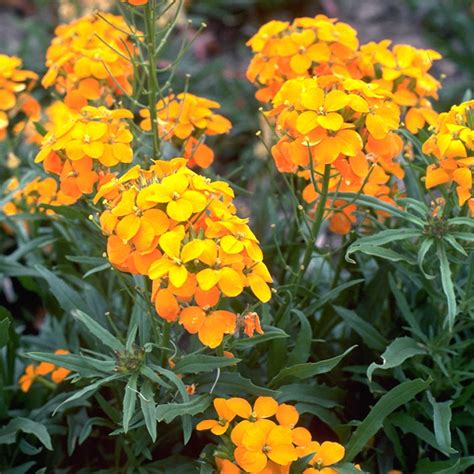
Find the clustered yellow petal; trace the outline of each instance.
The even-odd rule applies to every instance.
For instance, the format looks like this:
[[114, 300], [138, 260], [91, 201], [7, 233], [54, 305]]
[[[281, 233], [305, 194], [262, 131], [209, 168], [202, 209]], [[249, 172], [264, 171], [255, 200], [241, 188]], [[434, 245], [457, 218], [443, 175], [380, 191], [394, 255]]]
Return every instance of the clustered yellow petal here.
[[[297, 18], [292, 22], [272, 21], [263, 26], [247, 43], [255, 54], [247, 70], [247, 77], [259, 87], [256, 98], [272, 107], [266, 113], [280, 138], [271, 153], [280, 172], [297, 174], [308, 181], [302, 197], [309, 203], [317, 201], [324, 170], [330, 164], [329, 192], [361, 192], [392, 203], [394, 194], [400, 191], [396, 182], [404, 177], [404, 172], [397, 159], [403, 149], [403, 142], [396, 132], [403, 118], [409, 131], [416, 133], [427, 124], [432, 126], [438, 118], [428, 98], [436, 99], [440, 84], [429, 72], [433, 61], [441, 57], [436, 51], [419, 49], [406, 45], [392, 45], [389, 40], [359, 46], [356, 31], [348, 25], [322, 15], [311, 18]], [[348, 233], [356, 219], [356, 206], [339, 199], [329, 201], [332, 211], [326, 215], [331, 231], [342, 234]]]
[[[176, 95], [172, 94], [156, 103], [157, 122], [156, 127], [161, 138], [171, 142], [182, 152], [183, 157], [187, 158], [189, 167], [198, 166], [202, 168], [208, 168], [214, 160], [214, 151], [204, 143], [206, 137], [228, 133], [232, 125], [228, 119], [210, 109], [220, 108], [220, 103], [191, 94], [187, 92]], [[141, 109], [140, 114], [143, 118], [140, 124], [143, 130], [148, 131], [152, 129], [150, 113], [149, 109]]]
[[[36, 121], [39, 118], [40, 108], [39, 104], [28, 92], [37, 80], [37, 74], [31, 71], [21, 69], [22, 65], [22, 60], [16, 57], [0, 54], [0, 141], [5, 139], [10, 121], [20, 112]], [[21, 131], [24, 126], [24, 122], [19, 122], [16, 126], [16, 132]]]
[[215, 435], [221, 437], [221, 442], [215, 451], [220, 454], [215, 459], [218, 472], [222, 474], [240, 474], [247, 473], [270, 474], [288, 474], [294, 461], [309, 456], [308, 464], [303, 474], [337, 474], [337, 470], [330, 467], [341, 461], [346, 453], [344, 447], [338, 443], [327, 441], [322, 443], [312, 440], [312, 435], [306, 428], [297, 426], [300, 415], [293, 405], [278, 403], [273, 397], [260, 396], [252, 406], [246, 399], [235, 397], [227, 399], [221, 398], [214, 399], [214, 408], [217, 414], [217, 419], [209, 419], [199, 422], [196, 427], [197, 431], [209, 430]]
[[474, 215], [474, 200], [472, 191], [474, 158], [474, 99], [454, 106], [447, 112], [440, 114], [438, 124], [434, 127], [433, 134], [423, 143], [423, 152], [434, 156], [436, 162], [428, 166], [426, 173], [426, 184], [427, 190], [443, 184], [455, 183], [459, 204], [462, 206], [467, 203], [469, 207], [471, 215]]
[[7, 201], [2, 208], [2, 212], [7, 216], [11, 216], [24, 213], [30, 213], [43, 212], [49, 215], [55, 214], [52, 209], [44, 207], [43, 205], [54, 206], [73, 204], [73, 200], [59, 189], [56, 180], [50, 177], [44, 179], [36, 177], [30, 181], [20, 184], [17, 178], [11, 178], [8, 183], [4, 191], [9, 197]]
[[[221, 298], [239, 296], [247, 286], [263, 302], [269, 301], [271, 294], [269, 286], [272, 279], [263, 261], [263, 255], [257, 239], [248, 226], [248, 220], [238, 217], [233, 203], [234, 191], [223, 181], [212, 181], [197, 174], [186, 166], [186, 158], [176, 158], [169, 161], [156, 160], [149, 170], [143, 170], [137, 165], [119, 178], [115, 178], [100, 188], [95, 200], [104, 199], [106, 209], [100, 217], [100, 223], [108, 239], [107, 249], [110, 262], [122, 271], [145, 275], [153, 280], [152, 299], [159, 315], [169, 321], [178, 321], [189, 332], [197, 335], [202, 343], [214, 349], [221, 343], [225, 334], [231, 334], [236, 330], [237, 316], [232, 312], [215, 308]], [[242, 324], [248, 332], [261, 331], [258, 321], [243, 317]]]
[[72, 110], [63, 103], [57, 102], [48, 111], [52, 121], [47, 125], [48, 131], [42, 140], [40, 150], [35, 159], [35, 163], [42, 163], [45, 171], [58, 176], [61, 191], [75, 202], [84, 194], [89, 194], [113, 177], [109, 170], [121, 163], [130, 164], [133, 159], [133, 151], [131, 145], [133, 138], [127, 119], [133, 118], [133, 114], [125, 109], [108, 109], [102, 106], [98, 107], [85, 106], [79, 110]]
[[47, 88], [53, 86], [59, 92], [65, 95], [65, 102], [70, 107], [78, 109], [94, 101], [99, 101], [110, 106], [123, 92], [131, 93], [132, 87], [130, 82], [133, 72], [133, 66], [129, 56], [135, 52], [135, 47], [130, 38], [134, 33], [123, 17], [101, 12], [101, 15], [88, 15], [67, 24], [59, 25], [55, 31], [55, 36], [46, 53], [46, 65], [48, 69], [42, 80], [42, 85]]

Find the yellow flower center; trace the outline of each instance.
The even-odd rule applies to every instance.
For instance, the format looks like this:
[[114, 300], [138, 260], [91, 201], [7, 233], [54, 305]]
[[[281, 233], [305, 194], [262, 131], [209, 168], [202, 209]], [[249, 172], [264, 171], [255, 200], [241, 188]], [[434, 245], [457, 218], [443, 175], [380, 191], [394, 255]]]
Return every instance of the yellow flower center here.
[[176, 192], [173, 192], [172, 196], [171, 196], [173, 200], [177, 200], [181, 197], [180, 194], [175, 191]]
[[91, 139], [90, 135], [86, 134], [85, 134], [83, 139], [84, 143], [88, 143], [86, 144], [90, 143]]
[[266, 445], [264, 445], [262, 449], [262, 451], [263, 453], [267, 453], [271, 451], [273, 449], [270, 446]]
[[180, 266], [184, 263], [178, 258], [173, 258], [173, 262], [178, 266]]

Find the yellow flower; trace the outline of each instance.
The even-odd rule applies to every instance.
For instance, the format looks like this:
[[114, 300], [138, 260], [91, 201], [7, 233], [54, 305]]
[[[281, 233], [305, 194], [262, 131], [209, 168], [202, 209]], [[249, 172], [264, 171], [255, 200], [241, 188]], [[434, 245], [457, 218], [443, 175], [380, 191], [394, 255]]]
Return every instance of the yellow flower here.
[[193, 260], [198, 259], [204, 250], [204, 244], [202, 240], [192, 240], [183, 245], [182, 244], [185, 235], [184, 226], [179, 226], [171, 231], [165, 233], [160, 237], [159, 242], [160, 247], [164, 254], [163, 257], [152, 264], [149, 270], [149, 275], [151, 279], [161, 278], [165, 275], [168, 275], [170, 281], [175, 287], [179, 288], [184, 285], [188, 277], [188, 271], [185, 264]]

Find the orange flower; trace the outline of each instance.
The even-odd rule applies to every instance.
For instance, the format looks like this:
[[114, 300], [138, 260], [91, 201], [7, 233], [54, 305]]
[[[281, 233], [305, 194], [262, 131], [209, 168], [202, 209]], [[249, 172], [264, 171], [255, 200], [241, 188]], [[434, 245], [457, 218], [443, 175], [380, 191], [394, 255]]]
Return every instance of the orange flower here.
[[[219, 103], [188, 93], [181, 93], [176, 96], [173, 94], [156, 103], [157, 115], [157, 130], [161, 137], [172, 142], [182, 152], [183, 156], [189, 160], [188, 166], [199, 165], [202, 169], [210, 166], [214, 159], [214, 152], [202, 141], [208, 136], [219, 135], [228, 133], [232, 126], [230, 121], [221, 115], [214, 113], [211, 109], [220, 107]], [[148, 131], [152, 129], [149, 109], [143, 109], [139, 112], [143, 119], [140, 125], [142, 129]]]
[[243, 320], [244, 332], [248, 337], [252, 337], [255, 332], [263, 336], [264, 332], [260, 324], [260, 320], [258, 314], [255, 312], [250, 312], [241, 317]]
[[271, 397], [258, 397], [252, 407], [248, 401], [242, 398], [233, 397], [227, 401], [228, 406], [240, 417], [253, 422], [256, 421], [274, 416], [278, 408], [278, 403]]
[[315, 453], [309, 464], [312, 466], [304, 470], [302, 474], [338, 474], [337, 470], [330, 467], [342, 460], [345, 454], [345, 450], [343, 446], [337, 443], [326, 441], [321, 444], [313, 440], [307, 447], [306, 450], [306, 454]]
[[232, 312], [217, 307], [221, 298], [238, 296], [248, 287], [262, 301], [266, 301], [272, 296], [268, 285], [272, 280], [267, 268], [262, 261], [263, 255], [256, 238], [247, 225], [247, 220], [238, 217], [232, 201], [233, 193], [229, 186], [222, 182], [213, 182], [195, 173], [185, 166], [187, 161], [181, 157], [168, 161], [155, 161], [150, 170], [143, 170], [138, 166], [133, 167], [121, 177], [112, 179], [101, 187], [93, 202], [102, 198], [106, 208], [99, 219], [103, 231], [107, 236], [107, 252], [110, 262], [120, 270], [149, 276], [153, 280], [152, 291], [152, 300], [159, 316], [170, 322], [178, 321], [190, 334], [197, 334], [200, 341], [213, 349], [222, 343], [224, 335], [235, 333], [237, 315]]
[[196, 428], [198, 431], [207, 430], [211, 430], [212, 433], [219, 436], [225, 433], [229, 426], [230, 422], [235, 418], [236, 414], [229, 408], [225, 399], [221, 398], [215, 398], [213, 402], [216, 412], [218, 416], [218, 420], [211, 419], [202, 421], [197, 424]]
[[101, 17], [90, 15], [85, 16], [68, 24], [58, 26], [55, 31], [55, 36], [46, 54], [46, 65], [48, 69], [42, 80], [42, 85], [46, 88], [54, 85], [57, 91], [66, 95], [65, 101], [70, 108], [79, 109], [87, 105], [88, 101], [103, 99], [109, 106], [115, 101], [114, 96], [120, 95], [124, 92], [131, 93], [132, 88], [130, 81], [133, 71], [133, 65], [127, 57], [136, 50], [129, 37], [134, 33], [122, 17], [106, 13], [101, 13]]
[[148, 2], [148, 0], [122, 0], [122, 2], [128, 3], [133, 6], [142, 6], [147, 4]]
[[[38, 119], [39, 111], [39, 105], [37, 101], [26, 92], [33, 86], [38, 76], [34, 72], [20, 69], [22, 65], [22, 60], [16, 57], [0, 54], [0, 141], [5, 138], [10, 119], [21, 111], [28, 117], [34, 119]], [[18, 132], [24, 129], [24, 124], [15, 130]]]
[[471, 169], [474, 163], [472, 156], [474, 149], [474, 101], [472, 100], [452, 107], [450, 111], [439, 115], [439, 121], [433, 133], [423, 145], [423, 152], [432, 154], [437, 159], [435, 163], [427, 167], [425, 184], [428, 189], [444, 184], [452, 183], [456, 184], [456, 190], [460, 207], [467, 203], [471, 207], [473, 202], [472, 191], [473, 177]]
[[[51, 379], [54, 383], [58, 384], [64, 380], [68, 376], [71, 371], [62, 367], [58, 367], [54, 364], [46, 362], [42, 362], [37, 366], [30, 364], [26, 367], [25, 372], [20, 378], [18, 382], [22, 391], [26, 393], [29, 391], [36, 378], [51, 374]], [[54, 354], [69, 354], [68, 350], [57, 349]]]
[[225, 334], [234, 334], [237, 316], [233, 313], [225, 310], [215, 310], [205, 309], [198, 306], [190, 306], [183, 309], [180, 314], [179, 319], [180, 324], [184, 326], [189, 333], [193, 334], [197, 333], [201, 343], [211, 348], [215, 348], [220, 345]]
[[284, 466], [299, 458], [297, 452], [292, 442], [291, 430], [285, 427], [277, 426], [274, 422], [267, 420], [260, 420], [253, 423], [249, 423], [238, 440], [235, 436], [237, 446], [234, 451], [234, 455], [237, 463], [246, 471], [250, 473], [254, 473], [262, 471], [270, 460], [279, 465]]

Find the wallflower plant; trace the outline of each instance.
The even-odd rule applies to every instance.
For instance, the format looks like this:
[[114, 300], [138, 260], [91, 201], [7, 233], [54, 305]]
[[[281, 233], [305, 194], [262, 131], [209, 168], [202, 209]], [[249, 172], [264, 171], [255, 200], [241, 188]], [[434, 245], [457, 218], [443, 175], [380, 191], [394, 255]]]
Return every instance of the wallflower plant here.
[[290, 474], [340, 474], [364, 472], [468, 472], [472, 467], [472, 367], [474, 259], [472, 249], [472, 173], [474, 145], [474, 102], [467, 92], [464, 102], [438, 114], [435, 109], [441, 84], [432, 74], [432, 62], [442, 58], [436, 51], [383, 41], [361, 44], [354, 27], [323, 15], [267, 22], [246, 43], [253, 54], [245, 76], [257, 90], [261, 129], [236, 164], [224, 163], [216, 136], [234, 138], [235, 111], [223, 108], [212, 90], [206, 96], [190, 76], [179, 80], [195, 38], [205, 26], [176, 28], [187, 7], [182, 0], [116, 0], [112, 11], [90, 14], [58, 26], [45, 56], [46, 71], [40, 80], [15, 57], [0, 55], [0, 139], [7, 152], [0, 168], [4, 179], [0, 193], [3, 256], [0, 261], [4, 300], [0, 312], [0, 469], [6, 472], [48, 469], [111, 472], [172, 472]]

